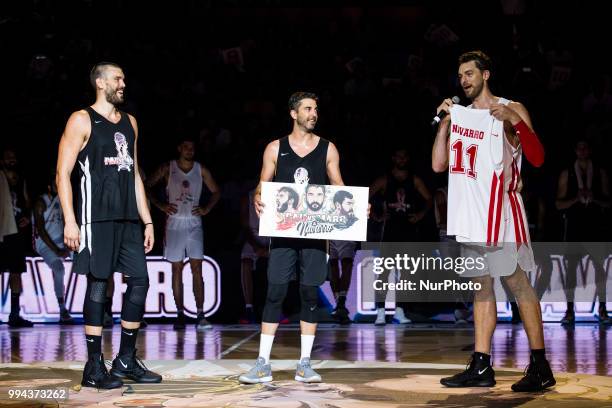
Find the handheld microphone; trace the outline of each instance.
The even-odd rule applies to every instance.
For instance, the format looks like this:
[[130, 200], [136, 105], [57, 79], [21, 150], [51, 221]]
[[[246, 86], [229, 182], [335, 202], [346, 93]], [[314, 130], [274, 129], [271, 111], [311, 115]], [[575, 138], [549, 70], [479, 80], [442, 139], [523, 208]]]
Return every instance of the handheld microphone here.
[[[447, 114], [447, 112], [443, 110], [442, 110], [435, 116], [431, 122], [431, 126], [433, 127], [439, 124], [442, 120]], [[451, 101], [455, 104], [457, 104], [460, 102], [460, 98], [457, 96], [453, 96]]]

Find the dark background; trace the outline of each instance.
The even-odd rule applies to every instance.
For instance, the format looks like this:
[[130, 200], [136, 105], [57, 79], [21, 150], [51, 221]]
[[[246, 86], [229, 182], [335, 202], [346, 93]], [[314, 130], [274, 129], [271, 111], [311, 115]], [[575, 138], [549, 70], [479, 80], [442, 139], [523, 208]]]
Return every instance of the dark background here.
[[[140, 130], [139, 161], [147, 175], [163, 162], [175, 158], [176, 139], [185, 135], [198, 139], [198, 159], [210, 169], [223, 191], [221, 202], [205, 220], [205, 251], [222, 265], [223, 299], [241, 299], [239, 253], [242, 241], [238, 215], [240, 198], [257, 182], [264, 145], [290, 131], [287, 99], [296, 90], [314, 91], [319, 95], [320, 117], [317, 133], [335, 142], [341, 154], [341, 166], [345, 184], [366, 186], [389, 169], [391, 150], [405, 146], [411, 154], [413, 170], [424, 179], [432, 191], [445, 180], [431, 171], [430, 156], [434, 133], [429, 124], [437, 105], [446, 97], [463, 94], [456, 81], [457, 57], [464, 51], [481, 48], [494, 60], [491, 84], [494, 94], [525, 103], [547, 152], [545, 166], [535, 170], [524, 161], [523, 175], [530, 192], [544, 198], [550, 213], [548, 240], [555, 240], [558, 222], [553, 205], [558, 173], [572, 163], [575, 139], [584, 136], [590, 141], [597, 162], [609, 170], [612, 100], [610, 95], [609, 34], [610, 21], [599, 2], [478, 1], [468, 2], [421, 1], [391, 2], [309, 2], [310, 8], [293, 1], [198, 1], [148, 2], [109, 0], [68, 1], [5, 1], [0, 7], [0, 43], [3, 98], [0, 104], [1, 144], [17, 148], [21, 167], [34, 193], [43, 187], [44, 176], [55, 166], [58, 142], [69, 114], [95, 101], [87, 76], [94, 62], [112, 60], [123, 67], [127, 82], [125, 110], [137, 116]], [[213, 321], [235, 321], [240, 308], [225, 301]], [[158, 255], [163, 234], [163, 216], [154, 209]], [[230, 48], [240, 48], [242, 63], [227, 57]]]

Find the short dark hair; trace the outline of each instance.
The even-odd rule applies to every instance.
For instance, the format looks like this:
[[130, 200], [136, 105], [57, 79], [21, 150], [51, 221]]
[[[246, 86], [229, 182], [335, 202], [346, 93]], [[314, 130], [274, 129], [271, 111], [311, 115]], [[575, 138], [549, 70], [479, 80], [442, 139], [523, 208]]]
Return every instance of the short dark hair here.
[[97, 88], [96, 83], [97, 78], [101, 78], [108, 67], [112, 67], [120, 69], [122, 68], [116, 63], [106, 61], [102, 61], [95, 64], [90, 72], [90, 83], [95, 90]]
[[194, 146], [197, 144], [196, 139], [193, 137], [187, 134], [184, 134], [176, 139], [177, 141], [176, 145], [179, 146], [185, 142], [189, 142], [194, 144]]
[[287, 192], [288, 196], [288, 200], [293, 200], [293, 209], [297, 209], [297, 208], [299, 204], [299, 196], [297, 192], [293, 189], [289, 187], [285, 186], [284, 186], [279, 189], [279, 191], [283, 191]]
[[472, 61], [474, 61], [476, 66], [481, 72], [486, 70], [491, 71], [492, 66], [492, 62], [489, 56], [482, 51], [478, 50], [466, 52], [459, 56], [458, 61], [459, 65]]
[[325, 187], [324, 185], [314, 184], [308, 184], [305, 190], [307, 192], [310, 188], [315, 187], [313, 188], [318, 188], [322, 189], [322, 190], [325, 195]]
[[349, 192], [344, 190], [340, 190], [335, 193], [333, 200], [334, 204], [339, 203], [337, 204], [341, 204], [343, 203], [345, 199], [353, 199], [353, 194]]
[[302, 100], [305, 99], [312, 99], [318, 102], [318, 97], [316, 94], [309, 92], [296, 92], [291, 95], [289, 99], [288, 106], [290, 111], [293, 110], [297, 111], [298, 110]]

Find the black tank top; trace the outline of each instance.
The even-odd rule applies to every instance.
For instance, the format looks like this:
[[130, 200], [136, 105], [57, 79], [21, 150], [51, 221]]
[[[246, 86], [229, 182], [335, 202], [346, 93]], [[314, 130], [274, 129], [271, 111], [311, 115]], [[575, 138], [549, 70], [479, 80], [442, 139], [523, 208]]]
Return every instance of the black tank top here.
[[[562, 212], [565, 222], [564, 241], [575, 242], [590, 242], [607, 241], [608, 227], [604, 213], [602, 208], [597, 205], [593, 204], [586, 205], [580, 202], [578, 202]], [[573, 166], [569, 166], [568, 170], [567, 191], [565, 198], [567, 199], [576, 197], [579, 189], [576, 172]], [[591, 188], [592, 193], [595, 200], [603, 198], [601, 187], [601, 169], [594, 164]], [[586, 176], [583, 183], [586, 187]]]
[[409, 173], [405, 180], [399, 180], [394, 177], [392, 173], [387, 174], [387, 182], [384, 197], [387, 209], [388, 219], [385, 223], [383, 241], [390, 242], [409, 242], [421, 240], [420, 229], [421, 221], [415, 224], [409, 222], [409, 216], [418, 212], [424, 208], [423, 201], [414, 184], [414, 175]]
[[[273, 180], [274, 182], [328, 185], [328, 181], [326, 165], [329, 141], [320, 137], [318, 144], [313, 151], [303, 157], [298, 156], [290, 146], [288, 136], [279, 139], [279, 149], [277, 160], [276, 173]], [[323, 240], [296, 238], [283, 238], [275, 237], [271, 239], [271, 248], [312, 248], [325, 251], [327, 241]]]
[[321, 137], [318, 144], [313, 151], [303, 157], [298, 156], [290, 146], [288, 136], [279, 139], [279, 150], [277, 160], [276, 173], [273, 180], [275, 182], [309, 184], [320, 184], [324, 185], [329, 184], [328, 181], [326, 165], [329, 141]]
[[[578, 186], [577, 175], [574, 166], [568, 167], [568, 172], [567, 189], [566, 198], [573, 198], [577, 196], [578, 190]], [[601, 199], [602, 194], [601, 191], [601, 171], [599, 167], [594, 164], [593, 167], [593, 173], [591, 185], [591, 189], [593, 194], [593, 199]], [[585, 186], [587, 182], [586, 179], [586, 170], [583, 175], [585, 176], [583, 181]]]
[[89, 107], [85, 108], [91, 117], [91, 134], [86, 146], [78, 155], [78, 170], [79, 174], [77, 220], [81, 225], [99, 221], [120, 220], [138, 220], [135, 190], [134, 163], [134, 152], [135, 132], [126, 113], [120, 111], [121, 119], [117, 124], [112, 123]]
[[420, 195], [417, 191], [414, 182], [414, 176], [409, 173], [405, 180], [399, 180], [394, 177], [392, 173], [387, 174], [387, 182], [384, 197], [387, 207], [387, 212], [391, 219], [406, 219], [411, 215], [419, 211], [423, 208], [423, 203]]

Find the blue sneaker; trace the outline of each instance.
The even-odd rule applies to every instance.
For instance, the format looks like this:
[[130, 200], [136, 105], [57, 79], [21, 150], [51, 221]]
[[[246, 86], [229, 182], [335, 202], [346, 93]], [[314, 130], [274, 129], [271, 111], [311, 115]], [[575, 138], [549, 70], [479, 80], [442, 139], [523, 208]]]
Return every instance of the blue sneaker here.
[[254, 367], [246, 373], [240, 375], [239, 380], [241, 383], [252, 384], [262, 383], [266, 382], [270, 382], [273, 380], [271, 368], [271, 364], [265, 364], [265, 359], [262, 357], [258, 357]]
[[312, 369], [311, 366], [310, 358], [304, 357], [297, 365], [296, 371], [295, 380], [306, 383], [314, 383], [322, 381], [321, 376]]

